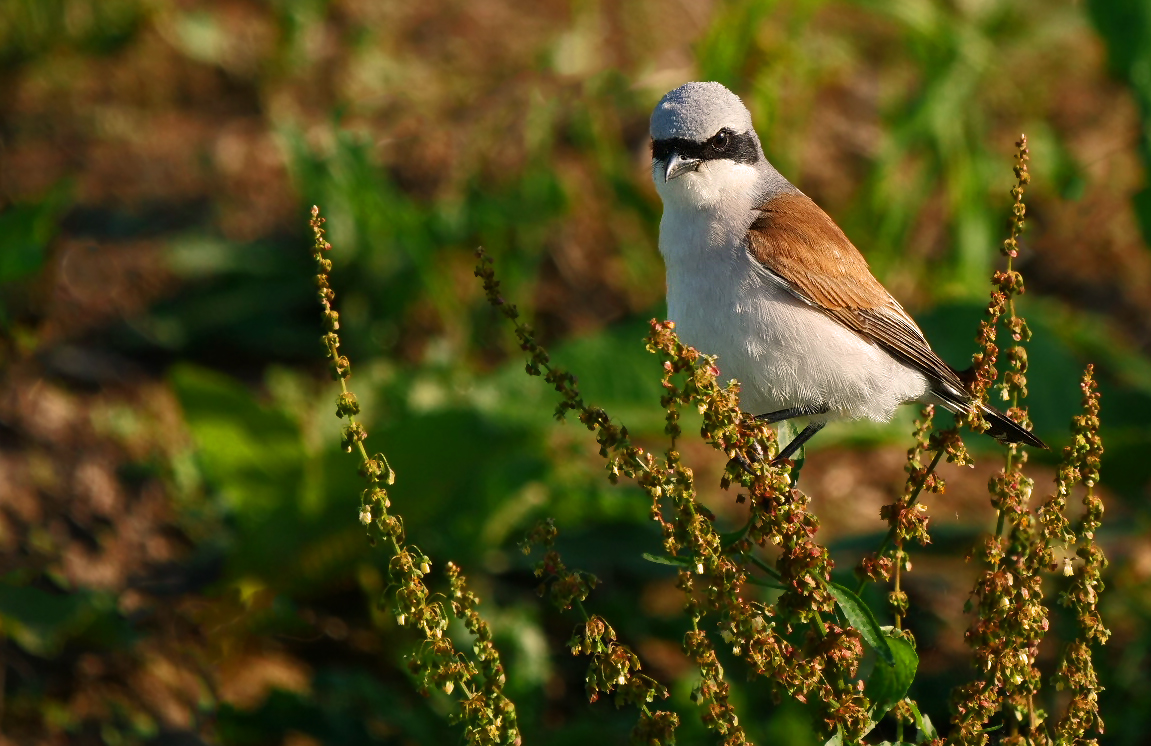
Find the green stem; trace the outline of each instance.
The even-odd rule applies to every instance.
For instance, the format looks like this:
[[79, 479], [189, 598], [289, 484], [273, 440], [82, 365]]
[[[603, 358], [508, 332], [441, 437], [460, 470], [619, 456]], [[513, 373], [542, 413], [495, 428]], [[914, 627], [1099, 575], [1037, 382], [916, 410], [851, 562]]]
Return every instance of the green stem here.
[[590, 616], [587, 612], [582, 602], [582, 599], [575, 599], [575, 604], [581, 614], [586, 622], [590, 621]]
[[744, 553], [742, 556], [746, 557], [750, 562], [777, 580], [782, 581], [783, 579], [782, 575], [773, 567], [768, 564], [760, 558], [752, 554]]
[[[914, 507], [920, 494], [925, 486], [928, 478], [935, 470], [944, 452], [942, 448], [937, 451], [924, 474], [923, 478], [917, 486], [909, 498], [906, 509]], [[882, 557], [894, 539], [897, 531], [897, 525], [893, 525], [889, 530], [876, 554], [877, 559]], [[861, 592], [870, 579], [865, 577], [860, 580], [856, 590], [857, 594]]]
[[[901, 579], [902, 559], [902, 542], [897, 542], [897, 547], [895, 556], [894, 585], [895, 596], [897, 599], [901, 589], [900, 583]], [[894, 617], [895, 622], [894, 626], [896, 630], [901, 630], [901, 616], [900, 607], [896, 606]], [[901, 736], [897, 741], [902, 741]]]

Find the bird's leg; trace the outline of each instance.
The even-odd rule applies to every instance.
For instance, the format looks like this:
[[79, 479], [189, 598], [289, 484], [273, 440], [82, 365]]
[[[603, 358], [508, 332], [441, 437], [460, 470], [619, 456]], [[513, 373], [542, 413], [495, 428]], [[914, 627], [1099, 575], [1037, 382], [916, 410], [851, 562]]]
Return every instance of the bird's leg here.
[[788, 459], [812, 437], [826, 425], [826, 422], [809, 423], [771, 462], [774, 466]]
[[[801, 417], [823, 414], [828, 411], [828, 405], [807, 405], [789, 408], [755, 416], [754, 420], [768, 424], [775, 424], [788, 420]], [[771, 463], [775, 465], [790, 457], [800, 447], [817, 432], [823, 427], [825, 423], [808, 425]], [[737, 453], [730, 461], [738, 463], [748, 474], [754, 474], [752, 463], [762, 461], [763, 453], [758, 443], [752, 443], [754, 451], [748, 454]]]
[[[768, 424], [774, 424], [801, 417], [825, 414], [829, 409], [828, 404], [806, 404], [759, 415], [754, 418], [758, 421]], [[811, 423], [795, 437], [780, 453], [771, 463], [775, 465], [787, 459], [810, 438], [823, 427], [824, 423], [816, 425]]]
[[824, 405], [810, 405], [788, 408], [755, 416], [755, 420], [769, 424], [775, 424], [783, 421], [800, 417], [823, 414], [828, 411], [828, 407], [825, 403]]

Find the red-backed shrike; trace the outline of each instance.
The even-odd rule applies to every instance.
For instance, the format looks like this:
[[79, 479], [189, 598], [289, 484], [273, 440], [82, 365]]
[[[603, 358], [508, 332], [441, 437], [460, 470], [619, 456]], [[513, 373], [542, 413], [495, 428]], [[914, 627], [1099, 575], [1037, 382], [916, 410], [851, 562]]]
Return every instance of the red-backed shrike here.
[[[747, 109], [736, 95], [718, 83], [689, 83], [666, 94], [651, 117], [652, 175], [664, 205], [658, 244], [666, 265], [668, 313], [684, 343], [716, 356], [724, 377], [741, 381], [740, 408], [770, 423], [805, 417], [808, 425], [777, 457], [777, 461], [789, 457], [832, 418], [890, 421], [897, 406], [910, 402], [932, 402], [954, 412], [966, 411], [975, 401], [957, 372], [937, 356], [914, 321], [871, 273], [866, 261], [832, 219], [767, 162]], [[1039, 439], [993, 407], [981, 405], [991, 435], [1003, 442], [1047, 448]]]

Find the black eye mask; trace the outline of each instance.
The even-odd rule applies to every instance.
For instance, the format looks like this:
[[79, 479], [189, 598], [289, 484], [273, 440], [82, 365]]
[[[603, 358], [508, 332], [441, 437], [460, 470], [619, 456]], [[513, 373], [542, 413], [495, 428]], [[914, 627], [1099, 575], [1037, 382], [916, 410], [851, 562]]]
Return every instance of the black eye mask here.
[[654, 160], [667, 161], [673, 153], [678, 153], [681, 157], [703, 161], [710, 160], [728, 159], [738, 163], [752, 164], [758, 162], [759, 158], [753, 132], [736, 133], [725, 127], [705, 142], [697, 142], [683, 138], [670, 138], [652, 141], [652, 156]]

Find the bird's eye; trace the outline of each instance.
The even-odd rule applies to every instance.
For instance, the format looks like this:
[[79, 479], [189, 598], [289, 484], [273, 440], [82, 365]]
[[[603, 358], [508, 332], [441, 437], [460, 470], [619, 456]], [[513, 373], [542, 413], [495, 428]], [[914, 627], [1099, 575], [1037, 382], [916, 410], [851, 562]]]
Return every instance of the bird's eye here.
[[711, 140], [711, 144], [714, 149], [718, 151], [722, 151], [726, 149], [730, 142], [730, 138], [729, 133], [725, 130], [720, 130]]

